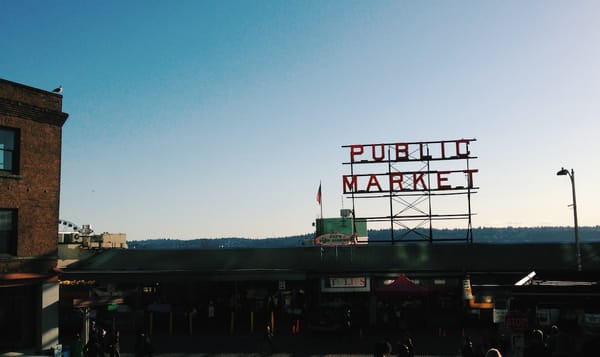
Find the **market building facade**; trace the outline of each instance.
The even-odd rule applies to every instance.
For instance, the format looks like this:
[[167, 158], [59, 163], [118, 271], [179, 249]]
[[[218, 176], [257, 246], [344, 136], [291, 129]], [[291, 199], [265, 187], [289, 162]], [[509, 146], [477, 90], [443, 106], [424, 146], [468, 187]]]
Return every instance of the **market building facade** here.
[[153, 334], [261, 334], [267, 324], [278, 334], [344, 332], [345, 326], [351, 326], [351, 333], [360, 334], [410, 330], [442, 335], [451, 334], [458, 336], [472, 328], [494, 335], [514, 336], [515, 348], [522, 347], [522, 337], [532, 328], [549, 329], [552, 324], [593, 330], [599, 327], [593, 322], [600, 312], [597, 302], [600, 292], [598, 281], [600, 243], [584, 243], [585, 270], [575, 271], [574, 250], [571, 244], [469, 244], [465, 243], [385, 245], [363, 244], [332, 246], [308, 246], [291, 248], [172, 250], [107, 250], [95, 256], [65, 268], [61, 274], [61, 281], [82, 282], [65, 286], [62, 303], [90, 307], [94, 312], [90, 317], [109, 330], [115, 328], [126, 333], [143, 329]]

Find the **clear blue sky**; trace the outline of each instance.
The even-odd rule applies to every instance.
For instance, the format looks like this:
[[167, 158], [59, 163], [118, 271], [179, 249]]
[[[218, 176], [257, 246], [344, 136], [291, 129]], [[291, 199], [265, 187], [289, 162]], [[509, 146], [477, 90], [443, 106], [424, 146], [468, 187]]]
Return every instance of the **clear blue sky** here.
[[324, 216], [337, 217], [342, 204], [342, 175], [348, 174], [348, 152], [340, 147], [349, 144], [477, 138], [471, 149], [478, 159], [471, 165], [479, 170], [474, 183], [481, 188], [472, 200], [474, 227], [535, 226], [572, 226], [570, 179], [555, 175], [562, 166], [575, 169], [580, 225], [600, 225], [600, 139], [600, 2], [594, 1], [54, 1], [3, 1], [0, 16], [0, 78], [50, 90], [62, 83], [64, 90], [63, 108], [70, 116], [64, 127], [60, 217], [81, 224], [89, 223], [98, 232], [125, 232], [131, 240], [164, 237], [181, 238], [245, 236], [258, 238], [309, 233], [320, 211], [314, 195], [322, 181]]

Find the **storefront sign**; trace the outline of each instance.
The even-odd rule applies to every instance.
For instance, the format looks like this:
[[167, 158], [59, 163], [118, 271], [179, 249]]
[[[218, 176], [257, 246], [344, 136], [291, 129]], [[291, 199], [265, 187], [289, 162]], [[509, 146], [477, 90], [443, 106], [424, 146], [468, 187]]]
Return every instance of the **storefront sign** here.
[[463, 279], [463, 299], [465, 300], [469, 300], [473, 299], [472, 289], [470, 280], [467, 276], [467, 278]]
[[355, 234], [346, 234], [335, 232], [333, 233], [327, 233], [319, 236], [314, 240], [315, 244], [320, 245], [332, 246], [357, 244], [357, 239]]
[[327, 278], [321, 278], [321, 287], [323, 292], [351, 292], [366, 291], [370, 291], [370, 279], [367, 277], [331, 277]]
[[506, 309], [502, 309], [494, 308], [493, 311], [493, 323], [502, 323], [506, 321], [507, 313], [508, 315], [508, 310]]

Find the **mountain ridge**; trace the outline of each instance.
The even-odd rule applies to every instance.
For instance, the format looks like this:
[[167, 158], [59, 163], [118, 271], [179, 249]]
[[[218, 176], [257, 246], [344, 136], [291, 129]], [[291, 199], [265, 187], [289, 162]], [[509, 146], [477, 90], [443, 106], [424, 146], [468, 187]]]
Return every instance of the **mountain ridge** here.
[[[311, 245], [310, 240], [315, 237], [314, 232], [305, 234], [284, 237], [258, 238], [229, 237], [225, 238], [198, 238], [186, 240], [169, 238], [158, 238], [127, 242], [130, 249], [206, 249], [229, 248], [285, 248]], [[473, 243], [486, 244], [513, 244], [536, 243], [569, 243], [574, 242], [574, 236], [573, 227], [517, 227], [489, 228], [473, 228]], [[434, 229], [432, 232], [434, 239], [440, 239], [439, 244], [445, 244], [450, 241], [464, 240], [467, 232], [465, 229]], [[394, 242], [402, 244], [405, 239], [407, 244], [416, 244], [429, 242], [422, 236], [428, 236], [429, 230], [419, 229], [414, 231], [405, 231], [399, 238], [397, 233]], [[600, 242], [600, 226], [589, 226], [579, 228], [580, 243], [593, 242]], [[368, 230], [370, 244], [391, 244], [391, 234], [389, 229], [381, 230]]]

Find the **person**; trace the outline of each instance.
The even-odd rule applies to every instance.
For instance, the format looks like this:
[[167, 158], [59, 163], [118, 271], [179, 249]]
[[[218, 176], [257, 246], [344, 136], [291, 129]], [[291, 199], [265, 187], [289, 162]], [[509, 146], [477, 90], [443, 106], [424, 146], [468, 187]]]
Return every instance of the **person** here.
[[150, 338], [146, 333], [142, 331], [138, 335], [136, 339], [134, 350], [135, 357], [152, 357], [153, 353], [153, 350]]
[[544, 357], [549, 355], [549, 352], [546, 347], [544, 340], [543, 332], [538, 329], [532, 330], [530, 342], [525, 348], [523, 356], [526, 357]]
[[214, 304], [212, 300], [210, 300], [207, 309], [207, 315], [208, 327], [209, 331], [214, 332], [215, 327], [215, 308]]
[[559, 328], [554, 324], [551, 329], [549, 337], [546, 343], [547, 347], [549, 351], [553, 357], [565, 357], [573, 355], [573, 353], [575, 342], [573, 338], [567, 332]]
[[549, 351], [553, 354], [555, 353], [557, 348], [556, 347], [559, 330], [557, 325], [552, 325], [550, 331], [547, 338], [545, 342], [547, 347]]
[[107, 332], [104, 328], [100, 328], [98, 334], [99, 338], [98, 342], [99, 346], [99, 356], [104, 357], [106, 352], [109, 352]]
[[90, 333], [90, 336], [88, 341], [84, 348], [84, 356], [89, 357], [103, 357], [104, 354], [103, 354], [100, 342], [99, 343], [98, 335], [94, 333]]
[[499, 350], [495, 348], [491, 348], [486, 352], [485, 357], [502, 357], [502, 356]]
[[413, 357], [414, 355], [414, 348], [413, 344], [412, 339], [408, 333], [407, 332], [403, 332], [401, 337], [397, 345], [398, 353], [398, 357]]
[[350, 307], [347, 307], [344, 313], [345, 330], [348, 340], [352, 340], [353, 329], [352, 322], [352, 315]]
[[263, 341], [263, 351], [269, 354], [273, 352], [273, 331], [270, 324], [267, 324], [265, 329], [265, 333]]
[[390, 344], [387, 340], [378, 341], [375, 345], [374, 357], [386, 357], [390, 355], [392, 351], [392, 349]]
[[88, 337], [88, 341], [93, 337], [97, 337], [98, 335], [98, 333], [97, 329], [96, 322], [92, 320], [91, 322], [90, 320], [90, 328]]
[[397, 356], [400, 357], [411, 357], [410, 351], [408, 347], [404, 344], [399, 344], [398, 347]]
[[108, 350], [110, 357], [120, 357], [120, 335], [119, 331], [116, 331], [111, 334], [107, 344]]
[[464, 357], [473, 357], [475, 356], [475, 352], [474, 352], [472, 340], [467, 336], [465, 336], [461, 350], [461, 356]]
[[83, 357], [84, 349], [84, 347], [83, 342], [79, 333], [77, 333], [74, 338], [71, 348], [71, 356], [76, 357]]

